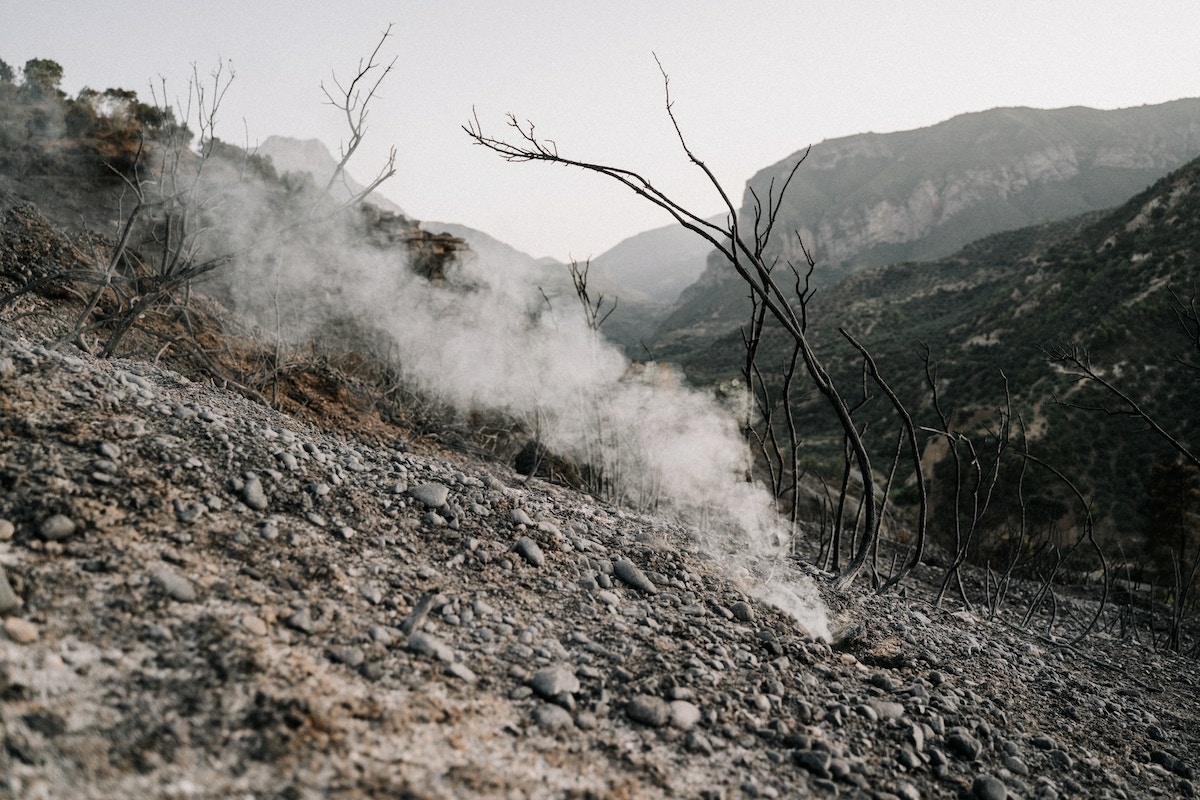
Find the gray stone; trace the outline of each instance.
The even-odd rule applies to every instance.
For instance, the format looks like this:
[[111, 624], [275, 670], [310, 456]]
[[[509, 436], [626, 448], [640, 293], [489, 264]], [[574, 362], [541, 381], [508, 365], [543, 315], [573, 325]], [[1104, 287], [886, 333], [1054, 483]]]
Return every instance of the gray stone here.
[[517, 508], [513, 508], [509, 514], [510, 520], [515, 524], [530, 527], [534, 526], [533, 520], [529, 516], [523, 509]]
[[449, 487], [437, 482], [431, 482], [412, 487], [407, 491], [410, 496], [430, 508], [435, 509], [443, 507], [447, 502], [449, 495]]
[[516, 545], [516, 552], [526, 561], [534, 566], [542, 566], [545, 562], [545, 556], [542, 550], [538, 544], [528, 536], [521, 536]]
[[316, 626], [309, 610], [306, 606], [284, 620], [284, 624], [293, 629], [306, 634], [311, 634], [316, 631]]
[[446, 665], [444, 672], [448, 675], [459, 679], [468, 684], [474, 684], [478, 680], [476, 674], [466, 665], [459, 662], [453, 662]]
[[197, 594], [194, 586], [189, 579], [170, 568], [164, 566], [153, 571], [150, 576], [161, 586], [168, 596], [179, 602], [192, 602], [196, 600]]
[[1037, 735], [1030, 742], [1037, 748], [1048, 751], [1058, 749], [1058, 746], [1056, 742], [1052, 737], [1045, 735]]
[[797, 750], [792, 753], [793, 760], [797, 765], [820, 778], [827, 779], [832, 777], [829, 768], [831, 760], [830, 753], [818, 750]]
[[690, 701], [684, 700], [675, 700], [670, 703], [670, 725], [674, 728], [686, 731], [694, 727], [701, 720], [701, 713], [698, 707]]
[[581, 684], [574, 672], [567, 667], [559, 665], [542, 669], [535, 673], [530, 680], [530, 686], [542, 697], [552, 700], [563, 694], [573, 694], [579, 692], [581, 688]]
[[1029, 776], [1029, 768], [1018, 756], [1008, 755], [1002, 758], [1003, 766], [1015, 775], [1024, 776]]
[[9, 520], [0, 518], [0, 541], [5, 541], [11, 539], [15, 532], [15, 525]]
[[39, 534], [46, 541], [56, 541], [64, 539], [72, 535], [77, 529], [76, 523], [68, 516], [61, 514], [55, 514], [43, 521], [39, 527]]
[[636, 565], [626, 559], [619, 559], [613, 563], [613, 569], [616, 576], [630, 587], [649, 594], [657, 593], [657, 588]]
[[362, 649], [357, 647], [345, 647], [332, 649], [329, 653], [330, 660], [340, 663], [352, 668], [360, 666], [365, 661], [365, 655]]
[[2, 566], [0, 566], [0, 615], [5, 615], [18, 609], [21, 605], [21, 601], [11, 586], [9, 582]]
[[1008, 796], [1008, 790], [1004, 783], [994, 776], [982, 775], [975, 778], [972, 787], [972, 795], [979, 800], [1006, 800]]
[[882, 720], [892, 720], [901, 718], [904, 715], [905, 709], [902, 703], [896, 702], [877, 700], [872, 700], [869, 704], [875, 711]]
[[559, 730], [573, 727], [574, 723], [571, 714], [560, 706], [549, 703], [543, 703], [536, 708], [533, 714], [533, 719], [538, 726], [549, 730]]
[[753, 608], [750, 604], [743, 601], [737, 601], [730, 606], [730, 610], [736, 620], [743, 622], [751, 622], [754, 618], [754, 612]]
[[965, 761], [974, 761], [982, 751], [982, 745], [966, 728], [956, 727], [949, 730], [946, 736], [947, 749], [956, 756]]
[[241, 490], [240, 496], [244, 504], [254, 510], [261, 511], [266, 509], [268, 505], [268, 501], [261, 481], [255, 473], [247, 473], [245, 477], [245, 481]]
[[449, 645], [437, 637], [421, 631], [411, 633], [407, 643], [408, 649], [446, 663], [454, 662], [454, 651]]
[[661, 698], [649, 695], [638, 695], [628, 702], [625, 710], [628, 717], [638, 723], [653, 727], [663, 727], [670, 722], [672, 714], [670, 705]]

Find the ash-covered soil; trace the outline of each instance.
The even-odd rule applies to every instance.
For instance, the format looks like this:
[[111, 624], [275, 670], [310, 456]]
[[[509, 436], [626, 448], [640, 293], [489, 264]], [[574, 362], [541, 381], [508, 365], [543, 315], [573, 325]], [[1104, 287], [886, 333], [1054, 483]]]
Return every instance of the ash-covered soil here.
[[832, 609], [834, 642], [815, 640], [789, 616], [756, 600], [697, 547], [692, 532], [508, 470], [377, 436], [332, 435], [245, 399], [144, 362], [106, 361], [50, 348], [0, 327], [0, 706], [0, 798], [207, 797], [577, 797], [1124, 798], [1193, 796], [1200, 732], [1196, 662], [1096, 634], [1073, 647], [949, 606], [932, 608], [916, 585], [904, 597], [830, 593], [822, 574], [810, 569]]

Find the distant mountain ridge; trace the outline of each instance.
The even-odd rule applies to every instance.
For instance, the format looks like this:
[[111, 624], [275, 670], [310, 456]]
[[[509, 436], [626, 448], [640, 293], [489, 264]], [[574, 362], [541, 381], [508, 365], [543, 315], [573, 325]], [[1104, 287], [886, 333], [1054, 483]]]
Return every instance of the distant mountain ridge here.
[[[798, 231], [816, 260], [815, 285], [828, 286], [857, 271], [889, 263], [942, 257], [983, 236], [1117, 205], [1162, 176], [1200, 154], [1200, 99], [1185, 99], [1157, 105], [1106, 111], [1078, 107], [1052, 110], [1005, 108], [961, 115], [928, 128], [885, 134], [862, 134], [814, 144], [785, 196], [769, 249], [781, 258], [804, 263], [794, 232]], [[714, 259], [697, 283], [685, 290], [654, 338], [656, 349], [673, 358], [704, 351], [714, 339], [737, 329], [746, 313], [745, 290], [719, 259]], [[750, 188], [765, 199], [771, 180], [778, 186], [805, 151], [800, 151], [756, 174], [748, 183], [742, 214], [752, 213]]]

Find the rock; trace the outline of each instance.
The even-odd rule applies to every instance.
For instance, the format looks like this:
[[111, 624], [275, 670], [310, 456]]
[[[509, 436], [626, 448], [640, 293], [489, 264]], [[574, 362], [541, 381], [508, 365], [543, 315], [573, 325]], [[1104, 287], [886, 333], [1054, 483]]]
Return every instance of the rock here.
[[475, 684], [478, 679], [475, 673], [464, 664], [457, 662], [448, 663], [444, 670], [445, 674], [459, 679], [468, 684]]
[[43, 540], [56, 541], [64, 539], [72, 535], [77, 529], [76, 523], [68, 516], [61, 514], [56, 514], [43, 521], [39, 527], [39, 534]]
[[529, 528], [534, 527], [534, 522], [524, 510], [519, 508], [513, 508], [509, 514], [510, 519], [514, 524], [523, 525]]
[[613, 562], [613, 571], [616, 576], [630, 587], [649, 594], [657, 594], [657, 588], [636, 565], [626, 559], [619, 559]]
[[304, 607], [293, 614], [285, 620], [285, 624], [289, 627], [300, 632], [311, 635], [316, 629], [315, 623], [308, 608]]
[[22, 619], [14, 617], [10, 617], [4, 621], [4, 631], [8, 638], [19, 644], [29, 644], [37, 640], [39, 633], [38, 628], [32, 623]]
[[975, 778], [972, 785], [972, 796], [978, 800], [1006, 800], [1008, 793], [1006, 785], [998, 778], [986, 775], [982, 775]]
[[1029, 769], [1023, 760], [1016, 756], [1007, 755], [1002, 758], [1002, 763], [1004, 767], [1014, 774], [1020, 776], [1029, 776]]
[[0, 615], [4, 615], [19, 609], [21, 605], [21, 601], [13, 589], [9, 582], [2, 566], [0, 566]]
[[408, 495], [431, 509], [437, 509], [445, 506], [449, 496], [449, 488], [442, 483], [430, 482], [413, 487], [408, 490]]
[[363, 663], [365, 659], [365, 655], [362, 649], [357, 647], [343, 647], [330, 650], [328, 654], [330, 659], [335, 662], [345, 665], [351, 668], [356, 668]]
[[903, 703], [888, 701], [876, 700], [872, 700], [869, 704], [877, 714], [880, 719], [887, 720], [899, 719], [904, 715], [905, 709]]
[[818, 750], [797, 750], [792, 753], [793, 761], [800, 767], [822, 779], [830, 779], [832, 775], [829, 770], [831, 756], [829, 752]]
[[6, 519], [0, 518], [0, 541], [6, 541], [13, 538], [15, 531], [15, 527], [13, 523]]
[[258, 636], [265, 636], [268, 630], [266, 623], [259, 617], [249, 614], [243, 614], [240, 620], [241, 624], [245, 629]]
[[454, 659], [454, 651], [449, 645], [434, 635], [418, 631], [411, 634], [407, 643], [408, 649], [446, 663], [451, 663]]
[[672, 715], [671, 707], [666, 701], [658, 697], [649, 695], [638, 695], [628, 702], [625, 709], [627, 716], [632, 720], [641, 724], [653, 727], [663, 727], [670, 722]]
[[525, 560], [534, 566], [541, 567], [545, 562], [545, 556], [539, 545], [533, 540], [527, 536], [521, 536], [516, 545], [516, 552]]
[[946, 739], [947, 750], [964, 761], [974, 761], [982, 751], [982, 745], [965, 727], [954, 727], [947, 732]]
[[1056, 742], [1052, 737], [1045, 735], [1039, 735], [1031, 738], [1031, 743], [1037, 748], [1048, 751], [1058, 749], [1058, 746]]
[[549, 700], [553, 700], [563, 694], [573, 694], [579, 692], [581, 688], [581, 684], [574, 672], [567, 667], [561, 665], [538, 670], [530, 680], [530, 686], [541, 696]]
[[161, 586], [168, 596], [179, 602], [192, 602], [196, 600], [197, 594], [194, 586], [191, 581], [171, 568], [163, 566], [153, 571], [150, 576]]
[[701, 713], [698, 707], [690, 701], [684, 700], [675, 700], [670, 702], [670, 726], [677, 729], [687, 731], [694, 727], [701, 720]]
[[737, 601], [730, 606], [730, 610], [736, 620], [743, 622], [752, 622], [754, 618], [754, 612], [753, 608], [750, 604], [743, 601]]
[[256, 473], [246, 473], [244, 482], [240, 494], [242, 502], [250, 508], [259, 511], [265, 510], [268, 506], [268, 501], [261, 481]]
[[560, 730], [573, 727], [574, 723], [571, 714], [560, 706], [549, 703], [543, 703], [534, 710], [533, 717], [534, 721], [539, 727], [551, 730]]

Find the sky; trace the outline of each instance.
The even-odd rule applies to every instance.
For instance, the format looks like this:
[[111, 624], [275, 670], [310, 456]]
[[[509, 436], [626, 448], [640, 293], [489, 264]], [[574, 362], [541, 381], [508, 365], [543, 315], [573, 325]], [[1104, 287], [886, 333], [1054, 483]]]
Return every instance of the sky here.
[[932, 125], [958, 114], [1003, 106], [1120, 108], [1200, 96], [1200, 4], [1192, 0], [1032, 0], [904, 0], [751, 1], [679, 0], [580, 2], [573, 0], [376, 1], [168, 0], [0, 0], [0, 58], [18, 69], [30, 58], [52, 58], [64, 67], [63, 89], [126, 87], [148, 100], [152, 84], [183, 100], [194, 68], [205, 81], [218, 65], [234, 76], [217, 115], [217, 136], [250, 147], [271, 135], [321, 139], [334, 153], [347, 137], [344, 118], [326, 103], [320, 84], [350, 77], [392, 24], [380, 56], [394, 65], [369, 111], [367, 136], [349, 170], [362, 181], [372, 177], [393, 145], [397, 148], [396, 174], [381, 191], [416, 219], [454, 222], [479, 229], [535, 257], [592, 258], [633, 234], [671, 221], [629, 190], [591, 174], [546, 164], [513, 164], [472, 143], [460, 126], [476, 116], [487, 134], [502, 134], [508, 112], [531, 122], [567, 156], [634, 169], [703, 217], [722, 211], [719, 196], [683, 154], [667, 117], [656, 55], [669, 75], [674, 111], [691, 147], [738, 202], [750, 176], [811, 144], [856, 133], [904, 130]]

